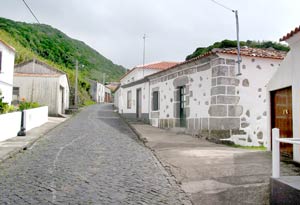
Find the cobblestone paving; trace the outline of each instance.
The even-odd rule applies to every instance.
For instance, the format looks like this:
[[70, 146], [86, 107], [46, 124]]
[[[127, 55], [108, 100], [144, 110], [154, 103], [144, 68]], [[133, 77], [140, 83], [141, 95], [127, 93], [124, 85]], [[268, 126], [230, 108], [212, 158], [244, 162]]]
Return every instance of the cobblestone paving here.
[[172, 178], [167, 173], [157, 161], [153, 154], [138, 141], [135, 135], [121, 119], [112, 110], [110, 105], [95, 105], [89, 107], [70, 120], [53, 130], [41, 139], [30, 149], [0, 164], [0, 204], [116, 204], [190, 204], [189, 200]]

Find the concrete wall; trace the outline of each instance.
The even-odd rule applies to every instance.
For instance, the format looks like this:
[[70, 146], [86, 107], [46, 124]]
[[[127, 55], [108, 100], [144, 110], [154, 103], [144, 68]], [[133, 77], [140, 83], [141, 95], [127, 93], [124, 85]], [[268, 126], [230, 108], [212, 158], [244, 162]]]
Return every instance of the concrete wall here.
[[69, 97], [70, 93], [68, 81], [67, 76], [64, 74], [59, 77], [58, 88], [57, 86], [58, 94], [57, 100], [58, 106], [58, 113], [60, 114], [64, 114], [66, 109], [70, 108], [69, 107]]
[[[300, 119], [300, 110], [299, 106], [300, 102], [300, 68], [299, 70], [300, 62], [300, 35], [299, 33], [287, 40], [287, 41], [291, 49], [288, 54], [284, 60], [281, 64], [278, 70], [274, 76], [269, 82], [267, 87], [269, 91], [277, 90], [285, 87], [292, 86], [293, 121], [293, 138], [300, 138], [300, 125], [299, 127]], [[294, 160], [300, 162], [300, 149], [299, 145], [294, 145], [293, 150]], [[269, 116], [268, 130], [271, 130], [271, 126], [270, 119], [271, 119]], [[268, 104], [270, 107], [270, 102]], [[270, 137], [270, 132], [269, 135]]]
[[0, 141], [3, 141], [10, 138], [17, 136], [17, 134], [20, 130], [21, 126], [21, 112], [12, 112], [14, 113], [2, 114], [0, 116]]
[[14, 70], [14, 66], [15, 52], [0, 41], [0, 50], [2, 53], [2, 59], [1, 63], [2, 69], [0, 73], [0, 89], [4, 98], [4, 100], [2, 101], [6, 102], [10, 104], [12, 100], [13, 77]]
[[24, 110], [24, 126], [26, 130], [27, 131], [28, 131], [36, 127], [38, 127], [42, 125], [48, 121], [48, 106], [44, 106], [42, 107], [26, 110]]

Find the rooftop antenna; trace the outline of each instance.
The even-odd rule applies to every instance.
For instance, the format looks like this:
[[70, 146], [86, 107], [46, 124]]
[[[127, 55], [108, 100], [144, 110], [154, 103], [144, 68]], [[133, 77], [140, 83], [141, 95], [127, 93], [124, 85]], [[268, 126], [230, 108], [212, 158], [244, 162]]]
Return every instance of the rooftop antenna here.
[[242, 63], [240, 52], [240, 48], [239, 31], [239, 23], [238, 14], [238, 10], [235, 10], [228, 7], [214, 0], [210, 0], [214, 3], [234, 13], [235, 13], [236, 25], [237, 44], [237, 57], [238, 71], [237, 76], [241, 75], [241, 71], [240, 67], [241, 61]]

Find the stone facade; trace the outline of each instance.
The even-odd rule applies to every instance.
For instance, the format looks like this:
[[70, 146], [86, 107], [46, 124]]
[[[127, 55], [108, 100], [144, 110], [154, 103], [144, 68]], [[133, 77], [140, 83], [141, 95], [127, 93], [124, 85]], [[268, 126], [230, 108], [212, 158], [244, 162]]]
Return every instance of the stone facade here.
[[194, 61], [185, 63], [171, 70], [154, 75], [149, 78], [150, 86], [150, 90], [154, 88], [159, 88], [160, 96], [160, 110], [153, 112], [150, 116], [150, 123], [154, 126], [162, 128], [171, 128], [180, 126], [180, 103], [179, 86], [185, 86], [185, 102], [186, 124], [185, 131], [189, 134], [205, 137], [214, 141], [223, 138], [229, 138], [237, 144], [253, 146], [263, 145], [266, 146], [267, 142], [266, 131], [267, 118], [266, 95], [265, 86], [276, 70], [276, 65], [282, 60], [255, 58], [247, 57], [243, 58], [242, 71], [242, 76], [236, 76], [235, 55], [219, 54], [210, 56]]

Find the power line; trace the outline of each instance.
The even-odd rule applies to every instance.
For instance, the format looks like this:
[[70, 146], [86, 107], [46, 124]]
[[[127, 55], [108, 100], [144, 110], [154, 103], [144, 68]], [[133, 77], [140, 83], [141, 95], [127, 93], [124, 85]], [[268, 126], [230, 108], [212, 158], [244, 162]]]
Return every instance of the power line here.
[[212, 2], [224, 8], [233, 12], [234, 12], [236, 11], [232, 9], [214, 0], [211, 0]]
[[22, 0], [25, 5], [33, 16], [38, 23], [39, 25], [40, 23], [38, 19], [35, 15], [32, 10], [26, 2], [25, 0]]

